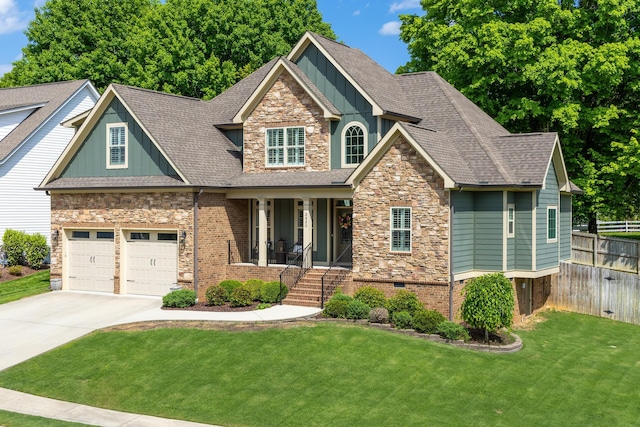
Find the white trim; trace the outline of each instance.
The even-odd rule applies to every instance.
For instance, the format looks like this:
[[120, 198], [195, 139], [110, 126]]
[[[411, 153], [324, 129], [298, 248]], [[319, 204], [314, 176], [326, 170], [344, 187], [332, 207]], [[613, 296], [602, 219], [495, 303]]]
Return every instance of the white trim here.
[[[504, 276], [508, 278], [531, 278], [533, 279], [546, 276], [553, 274], [559, 273], [559, 267], [553, 267], [539, 271], [519, 270], [514, 270], [503, 272]], [[454, 274], [454, 281], [465, 280], [484, 275], [498, 272], [500, 271], [476, 270]]]
[[30, 110], [40, 108], [46, 105], [48, 103], [46, 102], [42, 103], [39, 103], [30, 105], [26, 105], [19, 107], [14, 108], [5, 110], [0, 110], [0, 115], [9, 114], [27, 110]]
[[[273, 127], [265, 128], [265, 168], [275, 168], [290, 167], [288, 168], [304, 167], [306, 163], [306, 143], [307, 139], [306, 134], [306, 126], [288, 126], [286, 127]], [[302, 163], [298, 163], [288, 164], [288, 150], [291, 149], [299, 150], [301, 146], [295, 145], [289, 145], [289, 142], [287, 134], [289, 129], [302, 129], [303, 141], [302, 149], [303, 157]], [[269, 147], [269, 139], [268, 135], [269, 131], [282, 129], [283, 144], [281, 148], [277, 146], [273, 147]], [[283, 149], [283, 164], [269, 164], [269, 148], [277, 150]]]
[[[413, 235], [413, 228], [412, 207], [404, 206], [391, 206], [389, 211], [390, 217], [389, 215], [390, 222], [389, 226], [390, 231], [389, 240], [389, 249], [391, 253], [409, 254], [412, 253]], [[408, 231], [403, 227], [398, 228], [394, 228], [393, 223], [393, 213], [395, 209], [401, 209], [409, 211], [409, 216], [410, 226], [408, 230], [409, 231], [409, 246], [408, 250], [402, 250], [394, 249], [393, 244], [393, 231], [402, 231], [400, 232]]]
[[532, 246], [532, 251], [531, 256], [532, 260], [531, 269], [536, 271], [537, 265], [537, 196], [537, 191], [532, 191], [532, 240], [531, 238]]
[[502, 269], [507, 271], [508, 265], [508, 250], [507, 231], [506, 226], [507, 228], [507, 218], [508, 194], [506, 190], [502, 190], [503, 200], [503, 205], [502, 210], [503, 216], [502, 239]]
[[367, 156], [368, 152], [368, 131], [365, 125], [358, 121], [351, 121], [344, 126], [341, 133], [340, 144], [340, 150], [341, 160], [340, 158], [341, 167], [344, 168], [356, 167], [363, 162], [351, 163], [346, 163], [346, 143], [345, 139], [347, 130], [353, 127], [358, 127], [362, 130], [363, 134], [363, 154], [362, 161]]
[[[559, 220], [558, 215], [558, 205], [547, 205], [546, 226], [546, 239], [547, 243], [558, 243], [558, 224]], [[549, 213], [551, 210], [555, 211], [555, 237], [551, 238], [549, 236], [549, 230], [550, 232], [549, 223], [550, 218]]]
[[[110, 123], [106, 124], [106, 136], [105, 140], [106, 154], [106, 170], [117, 169], [128, 169], [129, 152], [128, 147], [129, 137], [128, 124], [125, 122], [120, 122], [118, 123]], [[111, 164], [111, 149], [116, 147], [111, 147], [111, 129], [118, 129], [120, 128], [124, 128], [124, 164]]]

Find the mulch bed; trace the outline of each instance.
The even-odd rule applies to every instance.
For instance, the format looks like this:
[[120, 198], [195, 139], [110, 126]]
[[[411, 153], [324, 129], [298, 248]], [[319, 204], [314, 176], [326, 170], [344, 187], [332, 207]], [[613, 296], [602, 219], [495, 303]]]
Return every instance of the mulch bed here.
[[9, 274], [8, 271], [8, 267], [4, 268], [0, 268], [0, 283], [5, 281], [14, 280], [31, 274], [36, 273], [43, 270], [38, 270], [30, 269], [32, 268], [26, 266], [22, 266], [22, 275], [20, 276], [14, 276]]
[[166, 307], [162, 307], [163, 310], [172, 310], [195, 311], [224, 312], [235, 312], [252, 311], [257, 309], [258, 302], [254, 302], [252, 305], [241, 307], [232, 307], [230, 303], [228, 302], [223, 305], [217, 306], [210, 306], [203, 302], [197, 302], [194, 306], [183, 308]]

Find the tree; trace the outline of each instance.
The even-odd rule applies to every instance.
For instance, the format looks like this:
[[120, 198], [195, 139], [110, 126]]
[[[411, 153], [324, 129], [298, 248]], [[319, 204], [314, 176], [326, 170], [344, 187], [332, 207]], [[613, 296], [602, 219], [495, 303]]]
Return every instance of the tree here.
[[435, 70], [512, 132], [555, 131], [559, 133], [570, 178], [585, 190], [585, 195], [577, 199], [574, 207], [576, 215], [594, 220], [596, 215], [613, 218], [634, 217], [640, 214], [640, 156], [635, 135], [640, 126], [637, 106], [640, 99], [640, 40], [636, 31], [640, 22], [640, 5], [634, 0], [516, 0], [512, 1], [452, 0], [422, 0], [425, 16], [402, 15], [401, 39], [409, 45], [410, 61], [397, 72]]
[[488, 339], [489, 332], [493, 332], [502, 327], [510, 327], [513, 321], [514, 299], [514, 292], [510, 281], [505, 277], [503, 273], [492, 273], [477, 277], [469, 280], [464, 289], [464, 300], [461, 307], [461, 312], [463, 320], [472, 327], [485, 330], [485, 339], [488, 343]]
[[36, 17], [27, 30], [29, 44], [24, 50], [24, 57], [14, 64], [14, 69], [0, 80], [0, 86], [21, 85], [68, 79], [89, 78], [101, 91], [114, 82], [205, 99], [212, 98], [278, 55], [286, 55], [307, 29], [334, 39], [334, 34], [329, 24], [323, 22], [314, 0], [168, 0], [162, 3], [157, 0], [107, 0], [103, 2], [92, 0], [50, 0], [36, 12]]

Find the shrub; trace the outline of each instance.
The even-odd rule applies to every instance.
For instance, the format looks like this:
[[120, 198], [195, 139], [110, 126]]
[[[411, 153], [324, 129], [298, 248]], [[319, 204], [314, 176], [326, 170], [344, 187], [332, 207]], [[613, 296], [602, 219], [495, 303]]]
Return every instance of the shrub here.
[[22, 266], [18, 265], [13, 265], [9, 267], [8, 268], [8, 273], [13, 276], [22, 276]]
[[3, 249], [9, 266], [21, 265], [24, 261], [23, 257], [26, 235], [24, 232], [10, 229], [6, 229], [3, 235]]
[[176, 290], [169, 293], [163, 297], [163, 307], [172, 307], [183, 308], [195, 305], [196, 301], [196, 293], [194, 290], [186, 289], [182, 289], [180, 290]]
[[461, 340], [468, 341], [470, 338], [468, 331], [461, 325], [454, 322], [446, 321], [439, 324], [436, 333], [445, 339], [456, 340]]
[[38, 233], [30, 235], [25, 235], [24, 240], [24, 261], [32, 268], [37, 269], [41, 267], [49, 251], [49, 248], [45, 236]]
[[260, 301], [266, 303], [274, 303], [279, 302], [280, 294], [282, 292], [282, 299], [287, 295], [288, 291], [287, 285], [281, 284], [279, 281], [265, 282], [260, 288]]
[[271, 304], [267, 303], [262, 303], [262, 302], [258, 304], [257, 303], [256, 309], [260, 310], [265, 309], [271, 307]]
[[324, 306], [323, 315], [324, 317], [341, 318], [346, 318], [347, 316], [348, 308], [353, 298], [344, 294], [338, 293], [331, 298]]
[[417, 309], [423, 308], [423, 304], [419, 301], [417, 296], [413, 293], [406, 290], [399, 290], [394, 296], [387, 301], [387, 305], [386, 307], [389, 311], [391, 317], [393, 318], [393, 313], [403, 311], [407, 311], [410, 315], [414, 314]]
[[358, 319], [367, 319], [370, 311], [371, 310], [370, 306], [363, 302], [354, 298], [347, 306], [347, 310], [346, 317], [349, 319], [357, 320]]
[[392, 318], [393, 323], [395, 328], [400, 329], [412, 329], [412, 318], [411, 314], [407, 311], [399, 311], [393, 313]]
[[207, 305], [211, 305], [216, 306], [222, 305], [230, 298], [225, 288], [219, 285], [212, 285], [207, 288], [205, 295], [207, 301]]
[[251, 291], [249, 287], [242, 285], [244, 286], [237, 287], [233, 290], [229, 298], [231, 303], [231, 307], [242, 307], [251, 305], [253, 301], [251, 297]]
[[431, 334], [436, 333], [438, 326], [443, 322], [447, 320], [440, 312], [432, 310], [420, 309], [414, 313], [413, 318], [413, 327], [417, 332]]
[[386, 299], [384, 293], [380, 290], [371, 286], [360, 287], [354, 294], [354, 299], [358, 300], [368, 305], [372, 308], [379, 307], [386, 307]]
[[256, 301], [260, 300], [260, 292], [261, 286], [265, 283], [263, 280], [257, 279], [248, 279], [243, 285], [249, 288], [251, 292], [251, 296], [252, 300]]
[[389, 314], [387, 309], [382, 307], [375, 307], [370, 310], [369, 315], [369, 321], [373, 323], [388, 323], [389, 319]]
[[225, 280], [221, 282], [220, 281], [219, 286], [223, 287], [227, 292], [228, 297], [229, 298], [234, 289], [243, 285], [242, 284], [241, 282], [236, 280]]
[[465, 296], [461, 308], [462, 319], [473, 328], [484, 329], [485, 333], [485, 341], [488, 341], [489, 333], [495, 331], [501, 327], [510, 327], [513, 319], [514, 301], [514, 296], [511, 282], [505, 277], [503, 273], [492, 273], [483, 275], [472, 279], [467, 283], [463, 291]]

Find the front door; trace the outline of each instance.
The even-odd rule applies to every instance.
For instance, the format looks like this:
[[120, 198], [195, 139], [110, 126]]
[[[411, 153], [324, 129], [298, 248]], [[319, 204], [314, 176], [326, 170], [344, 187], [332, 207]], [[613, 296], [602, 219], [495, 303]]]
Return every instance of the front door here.
[[334, 257], [338, 262], [340, 264], [344, 264], [351, 265], [352, 253], [351, 247], [352, 239], [352, 218], [353, 212], [351, 207], [344, 207], [338, 206], [336, 208], [335, 237], [336, 249]]

